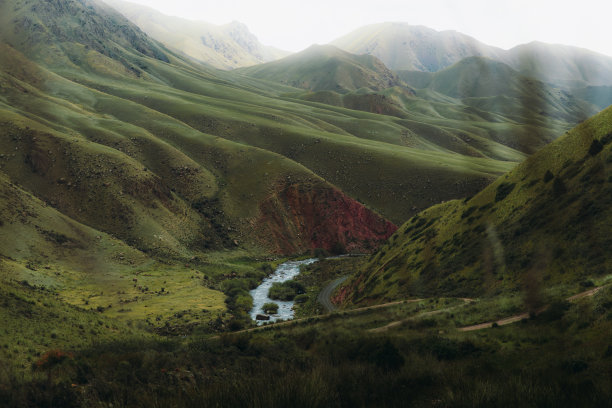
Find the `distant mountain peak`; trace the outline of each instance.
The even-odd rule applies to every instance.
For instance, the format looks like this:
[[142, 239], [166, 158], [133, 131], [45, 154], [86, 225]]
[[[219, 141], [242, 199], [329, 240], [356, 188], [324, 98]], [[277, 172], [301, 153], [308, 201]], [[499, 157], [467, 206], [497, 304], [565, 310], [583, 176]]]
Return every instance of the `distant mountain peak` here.
[[171, 48], [196, 60], [221, 69], [232, 69], [275, 60], [290, 53], [263, 45], [244, 23], [235, 20], [223, 25], [216, 25], [200, 21], [195, 21], [169, 16], [149, 8], [120, 0], [105, 0], [153, 38]]

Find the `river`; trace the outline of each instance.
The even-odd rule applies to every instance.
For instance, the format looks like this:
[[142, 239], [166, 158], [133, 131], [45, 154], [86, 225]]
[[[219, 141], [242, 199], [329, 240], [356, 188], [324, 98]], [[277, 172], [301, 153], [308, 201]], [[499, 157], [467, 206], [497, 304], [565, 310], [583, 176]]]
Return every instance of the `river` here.
[[[263, 280], [262, 284], [249, 292], [253, 300], [253, 307], [250, 313], [252, 319], [256, 320], [257, 314], [263, 314], [262, 307], [265, 303], [272, 302], [278, 304], [279, 308], [277, 314], [270, 315], [270, 322], [276, 321], [281, 319], [284, 320], [292, 319], [294, 316], [293, 306], [295, 301], [285, 301], [273, 300], [268, 297], [269, 290], [273, 283], [278, 282], [282, 282], [293, 279], [299, 274], [301, 265], [307, 265], [318, 261], [317, 257], [304, 260], [296, 261], [289, 261], [279, 265], [272, 275]], [[258, 321], [258, 324], [262, 324], [264, 321]]]

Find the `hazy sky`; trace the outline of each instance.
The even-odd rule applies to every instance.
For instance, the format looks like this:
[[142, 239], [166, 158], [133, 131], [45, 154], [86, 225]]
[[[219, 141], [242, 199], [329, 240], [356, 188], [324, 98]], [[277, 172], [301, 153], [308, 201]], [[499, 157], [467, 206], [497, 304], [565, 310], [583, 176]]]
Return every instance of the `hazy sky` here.
[[223, 24], [235, 20], [245, 23], [262, 43], [291, 51], [299, 51], [314, 43], [325, 44], [363, 25], [389, 21], [405, 22], [415, 25], [423, 25], [439, 30], [456, 30], [472, 36], [485, 43], [505, 48], [535, 40], [579, 46], [612, 56], [612, 45], [610, 28], [612, 19], [612, 3], [608, 0], [582, 0], [578, 1], [556, 0], [509, 0], [505, 1], [487, 0], [313, 0], [308, 1], [276, 0], [129, 0], [136, 3], [146, 4], [166, 14], [218, 24]]

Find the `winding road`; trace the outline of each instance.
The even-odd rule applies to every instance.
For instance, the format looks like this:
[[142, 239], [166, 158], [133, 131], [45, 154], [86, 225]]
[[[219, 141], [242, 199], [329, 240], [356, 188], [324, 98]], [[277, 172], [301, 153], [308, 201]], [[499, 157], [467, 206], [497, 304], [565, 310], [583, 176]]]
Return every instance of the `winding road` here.
[[333, 312], [338, 309], [331, 301], [331, 297], [334, 290], [342, 283], [348, 279], [348, 276], [343, 276], [331, 282], [323, 288], [320, 292], [317, 297], [317, 301], [324, 306], [325, 309], [329, 312]]

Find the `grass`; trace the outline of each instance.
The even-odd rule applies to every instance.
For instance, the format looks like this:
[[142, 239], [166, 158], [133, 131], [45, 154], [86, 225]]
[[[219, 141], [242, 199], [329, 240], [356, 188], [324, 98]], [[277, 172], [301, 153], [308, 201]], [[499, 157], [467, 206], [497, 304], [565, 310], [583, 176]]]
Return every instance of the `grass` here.
[[[609, 214], [601, 204], [608, 191], [610, 109], [580, 125], [534, 155], [470, 199], [451, 201], [431, 208], [406, 222], [369, 261], [348, 285], [353, 301], [374, 302], [412, 296], [450, 295], [472, 297], [531, 288], [536, 292], [558, 285], [573, 287], [583, 281], [603, 279], [609, 267], [609, 257], [598, 249], [607, 246], [607, 234], [602, 226]], [[592, 150], [593, 140], [599, 140], [602, 147]]]

